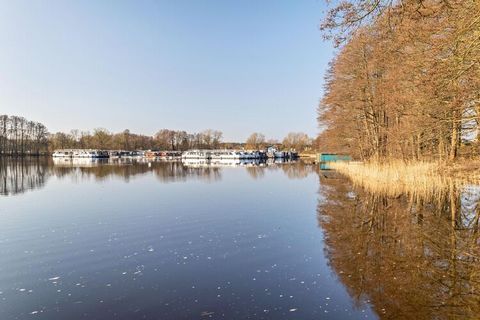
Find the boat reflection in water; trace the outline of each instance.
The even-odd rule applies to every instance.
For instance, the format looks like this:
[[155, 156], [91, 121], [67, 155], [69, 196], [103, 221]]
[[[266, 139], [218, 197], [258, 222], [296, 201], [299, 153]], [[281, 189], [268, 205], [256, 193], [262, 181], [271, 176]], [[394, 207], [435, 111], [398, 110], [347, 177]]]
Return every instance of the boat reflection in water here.
[[266, 166], [266, 161], [257, 160], [251, 159], [247, 160], [247, 159], [243, 160], [239, 159], [220, 159], [216, 160], [212, 159], [213, 160], [207, 159], [181, 159], [184, 166], [196, 168], [205, 167], [233, 167]]
[[472, 319], [480, 316], [480, 244], [479, 239], [480, 187], [471, 185], [460, 186], [453, 184], [431, 199], [426, 199], [412, 193], [394, 195], [353, 187], [349, 181], [331, 172], [320, 172], [321, 187], [318, 214], [319, 225], [325, 230], [327, 254], [331, 264], [342, 282], [346, 285], [351, 296], [359, 302], [367, 300], [382, 319]]
[[221, 179], [221, 174], [218, 168], [195, 169], [186, 167], [179, 161], [160, 160], [148, 158], [135, 159], [129, 158], [113, 158], [109, 159], [57, 159], [61, 161], [54, 160], [53, 171], [58, 172], [64, 170], [66, 174], [76, 178], [81, 177], [92, 177], [97, 180], [102, 180], [113, 176], [122, 178], [127, 182], [136, 175], [153, 174], [159, 181], [164, 183], [173, 182], [181, 182], [190, 179], [197, 179], [207, 181], [215, 181]]
[[52, 160], [54, 165], [56, 166], [73, 167], [94, 167], [103, 164], [113, 163], [107, 158], [53, 158]]

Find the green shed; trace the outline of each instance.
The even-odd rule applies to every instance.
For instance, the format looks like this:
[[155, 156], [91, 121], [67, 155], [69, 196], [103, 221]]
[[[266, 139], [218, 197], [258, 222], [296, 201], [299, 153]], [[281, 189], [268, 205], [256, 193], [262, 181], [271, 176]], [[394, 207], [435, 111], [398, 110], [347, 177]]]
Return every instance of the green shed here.
[[330, 170], [330, 168], [328, 164], [329, 162], [346, 161], [352, 161], [351, 156], [347, 155], [332, 153], [319, 153], [317, 159], [321, 170]]
[[318, 162], [323, 163], [329, 162], [344, 161], [350, 161], [352, 160], [350, 156], [348, 155], [339, 154], [333, 153], [319, 153], [318, 156]]

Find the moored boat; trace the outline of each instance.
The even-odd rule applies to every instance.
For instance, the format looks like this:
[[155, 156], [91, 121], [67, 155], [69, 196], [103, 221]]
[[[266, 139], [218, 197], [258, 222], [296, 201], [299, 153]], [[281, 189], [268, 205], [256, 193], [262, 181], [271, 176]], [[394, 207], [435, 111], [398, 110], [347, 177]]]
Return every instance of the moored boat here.
[[54, 150], [53, 154], [52, 155], [53, 158], [96, 158], [94, 159], [101, 158], [109, 158], [109, 154], [108, 151], [93, 149], [61, 149], [57, 150]]
[[211, 152], [211, 159], [218, 160], [232, 160], [241, 159], [241, 155], [240, 152], [232, 150], [215, 150]]
[[55, 150], [52, 155], [52, 157], [57, 158], [69, 158], [73, 157], [73, 151], [71, 150], [65, 150], [61, 149], [63, 150]]
[[211, 159], [212, 155], [212, 152], [208, 150], [191, 150], [184, 152], [181, 157], [183, 159]]

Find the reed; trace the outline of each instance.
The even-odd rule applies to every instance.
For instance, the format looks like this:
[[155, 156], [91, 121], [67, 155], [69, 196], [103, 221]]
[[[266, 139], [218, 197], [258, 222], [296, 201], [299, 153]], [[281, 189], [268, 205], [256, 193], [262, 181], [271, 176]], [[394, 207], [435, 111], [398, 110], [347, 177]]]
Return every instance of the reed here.
[[442, 198], [450, 191], [457, 189], [470, 182], [475, 181], [480, 181], [478, 176], [470, 175], [470, 177], [461, 177], [457, 175], [440, 163], [415, 161], [416, 162], [393, 161], [389, 161], [384, 163], [372, 162], [335, 162], [328, 164], [331, 168], [350, 178], [355, 185], [364, 188], [368, 191], [384, 195], [395, 197], [405, 194], [426, 200], [434, 200]]

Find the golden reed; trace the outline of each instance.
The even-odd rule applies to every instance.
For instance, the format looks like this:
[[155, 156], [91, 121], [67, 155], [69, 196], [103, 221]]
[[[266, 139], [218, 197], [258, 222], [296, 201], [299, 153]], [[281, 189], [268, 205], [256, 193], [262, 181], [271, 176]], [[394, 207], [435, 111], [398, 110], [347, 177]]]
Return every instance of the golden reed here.
[[392, 161], [383, 163], [369, 162], [335, 162], [329, 163], [330, 167], [335, 170], [351, 179], [354, 185], [359, 186], [371, 192], [388, 196], [395, 197], [405, 194], [428, 201], [443, 198], [445, 194], [453, 189], [457, 189], [471, 182], [480, 182], [479, 174], [471, 172], [469, 176], [460, 176], [439, 163], [415, 161], [416, 162]]

